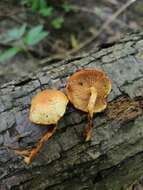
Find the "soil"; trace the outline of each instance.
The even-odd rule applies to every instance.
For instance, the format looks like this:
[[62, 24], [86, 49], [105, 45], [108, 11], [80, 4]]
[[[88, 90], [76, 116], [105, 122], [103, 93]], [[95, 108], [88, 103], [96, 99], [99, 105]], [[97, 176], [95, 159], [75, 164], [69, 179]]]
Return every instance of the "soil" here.
[[[97, 33], [105, 22], [127, 2], [127, 0], [89, 0], [77, 0], [72, 0], [68, 1], [73, 7], [72, 11], [66, 13], [61, 9], [61, 5], [64, 1], [48, 1], [49, 4], [55, 7], [55, 15], [64, 17], [64, 23], [62, 28], [58, 30], [52, 28], [50, 24], [50, 18], [41, 17], [38, 13], [33, 13], [30, 8], [19, 4], [19, 1], [13, 0], [10, 1], [6, 0], [0, 0], [0, 34], [4, 33], [8, 30], [12, 28], [21, 26], [23, 23], [27, 23], [29, 27], [40, 24], [44, 24], [44, 29], [50, 31], [50, 35], [39, 44], [30, 49], [30, 56], [24, 53], [21, 53], [16, 56], [8, 61], [0, 64], [0, 84], [15, 79], [20, 76], [24, 76], [31, 72], [35, 71], [39, 68], [43, 67], [44, 65], [51, 64], [56, 61], [66, 58], [66, 53], [72, 49], [72, 42], [71, 38], [74, 36], [77, 46], [84, 42], [91, 37]], [[95, 48], [99, 44], [116, 42], [121, 36], [128, 32], [133, 32], [137, 30], [141, 30], [143, 26], [143, 1], [137, 0], [129, 7], [118, 17], [103, 31], [100, 34], [96, 39], [83, 49], [76, 51], [73, 55], [89, 51]], [[0, 51], [6, 50], [10, 44], [3, 44], [0, 40]]]

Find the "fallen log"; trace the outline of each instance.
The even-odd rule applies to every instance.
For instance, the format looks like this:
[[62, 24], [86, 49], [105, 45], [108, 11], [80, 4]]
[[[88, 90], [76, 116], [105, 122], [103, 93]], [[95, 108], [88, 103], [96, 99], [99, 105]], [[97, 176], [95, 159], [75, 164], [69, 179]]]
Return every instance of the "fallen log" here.
[[[117, 190], [126, 189], [135, 181], [143, 175], [143, 33], [135, 33], [127, 36], [114, 44], [110, 44], [99, 47], [90, 53], [74, 59], [52, 64], [45, 67], [39, 72], [23, 78], [5, 84], [0, 87], [0, 190], [6, 190], [28, 189], [31, 190], [66, 190], [83, 190], [87, 189], [100, 190]], [[112, 91], [108, 99], [108, 106], [105, 112], [94, 115], [94, 128], [91, 142], [84, 142], [83, 136], [83, 131], [87, 123], [86, 114], [74, 109], [70, 103], [65, 116], [59, 123], [59, 129], [50, 141], [46, 143], [45, 147], [41, 151], [31, 165], [26, 165], [21, 157], [16, 155], [12, 148], [20, 148], [33, 147], [41, 136], [47, 131], [47, 127], [35, 125], [30, 123], [28, 118], [30, 102], [33, 95], [45, 88], [56, 88], [64, 91], [67, 79], [72, 73], [79, 69], [88, 67], [93, 68], [99, 68], [103, 70], [108, 74], [112, 81]]]

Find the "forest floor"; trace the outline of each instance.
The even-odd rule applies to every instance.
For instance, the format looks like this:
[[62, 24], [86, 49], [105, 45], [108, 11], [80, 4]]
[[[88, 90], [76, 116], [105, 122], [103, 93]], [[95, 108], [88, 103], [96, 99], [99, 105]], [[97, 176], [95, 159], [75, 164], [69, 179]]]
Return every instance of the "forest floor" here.
[[[6, 81], [9, 81], [19, 76], [24, 76], [44, 66], [44, 65], [51, 64], [57, 61], [79, 54], [90, 51], [90, 50], [95, 48], [99, 44], [106, 44], [116, 42], [123, 35], [128, 32], [133, 32], [137, 30], [141, 30], [143, 26], [143, 1], [141, 0], [132, 1], [122, 0], [83, 0], [72, 0], [68, 1], [71, 7], [72, 7], [70, 11], [63, 11], [62, 7], [63, 1], [59, 1], [53, 0], [47, 2], [54, 8], [56, 17], [63, 17], [64, 21], [60, 29], [56, 29], [51, 26], [50, 22], [51, 22], [50, 17], [43, 17], [38, 13], [32, 11], [30, 7], [23, 5], [19, 3], [21, 1], [11, 0], [12, 1], [4, 0], [0, 0], [0, 36], [7, 32], [9, 30], [13, 28], [19, 27], [25, 22], [29, 28], [40, 24], [44, 25], [44, 30], [49, 31], [49, 35], [39, 44], [31, 48], [25, 53], [20, 53], [13, 58], [7, 61], [0, 63], [0, 84]], [[12, 45], [8, 43], [3, 43], [3, 39], [0, 38], [0, 51], [2, 52]]]

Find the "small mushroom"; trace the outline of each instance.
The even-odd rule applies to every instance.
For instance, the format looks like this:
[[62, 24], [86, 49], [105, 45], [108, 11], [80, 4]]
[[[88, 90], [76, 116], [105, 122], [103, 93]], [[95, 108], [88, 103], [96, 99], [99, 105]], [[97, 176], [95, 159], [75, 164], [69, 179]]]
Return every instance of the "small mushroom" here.
[[46, 89], [46, 90], [40, 92], [34, 97], [33, 97], [31, 105], [29, 118], [31, 122], [35, 123], [36, 124], [48, 125], [52, 124], [56, 124], [63, 115], [64, 115], [68, 101], [67, 97], [61, 91], [57, 90], [50, 89]]
[[106, 108], [107, 104], [106, 98], [110, 92], [111, 90], [111, 81], [106, 74], [106, 73], [100, 70], [94, 69], [83, 69], [79, 71], [78, 71], [71, 76], [68, 80], [66, 89], [67, 95], [69, 99], [74, 106], [76, 108], [80, 110], [88, 113], [88, 125], [84, 133], [86, 142], [87, 140], [88, 142], [91, 138], [92, 131], [93, 125], [93, 114], [99, 112], [103, 111]]
[[47, 89], [38, 93], [35, 97], [33, 97], [30, 110], [29, 118], [31, 122], [37, 124], [48, 125], [55, 124], [56, 126], [52, 128], [50, 128], [46, 134], [41, 138], [37, 144], [37, 146], [31, 150], [29, 156], [22, 155], [24, 156], [24, 160], [28, 165], [36, 155], [41, 148], [44, 144], [53, 134], [56, 130], [58, 121], [59, 121], [64, 114], [66, 110], [66, 108], [68, 101], [67, 97], [60, 91], [51, 89]]

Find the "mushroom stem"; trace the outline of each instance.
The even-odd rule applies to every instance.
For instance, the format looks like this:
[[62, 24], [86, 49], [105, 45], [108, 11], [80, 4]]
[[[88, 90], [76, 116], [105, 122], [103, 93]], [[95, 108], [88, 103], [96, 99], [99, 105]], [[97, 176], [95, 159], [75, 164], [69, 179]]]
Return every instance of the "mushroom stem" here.
[[87, 108], [89, 112], [91, 119], [93, 116], [95, 103], [97, 98], [97, 92], [95, 88], [93, 87], [91, 87], [90, 90], [91, 94], [88, 104]]
[[91, 140], [92, 131], [93, 125], [93, 120], [90, 115], [89, 113], [88, 115], [88, 125], [85, 129], [84, 132], [85, 140], [86, 142]]
[[42, 147], [43, 147], [44, 143], [50, 139], [52, 137], [55, 132], [57, 128], [57, 126], [56, 126], [51, 129], [53, 130], [48, 130], [41, 139], [40, 139], [35, 148], [32, 149], [29, 155], [30, 156], [26, 156], [25, 155], [24, 160], [27, 164], [30, 164], [33, 159], [37, 154]]
[[91, 139], [93, 124], [93, 118], [92, 120], [93, 116], [95, 103], [97, 99], [97, 92], [95, 88], [93, 87], [90, 88], [91, 94], [88, 104], [87, 109], [88, 107], [88, 113], [89, 111], [88, 116], [88, 125], [85, 130], [84, 135], [85, 133], [85, 141], [89, 141]]

